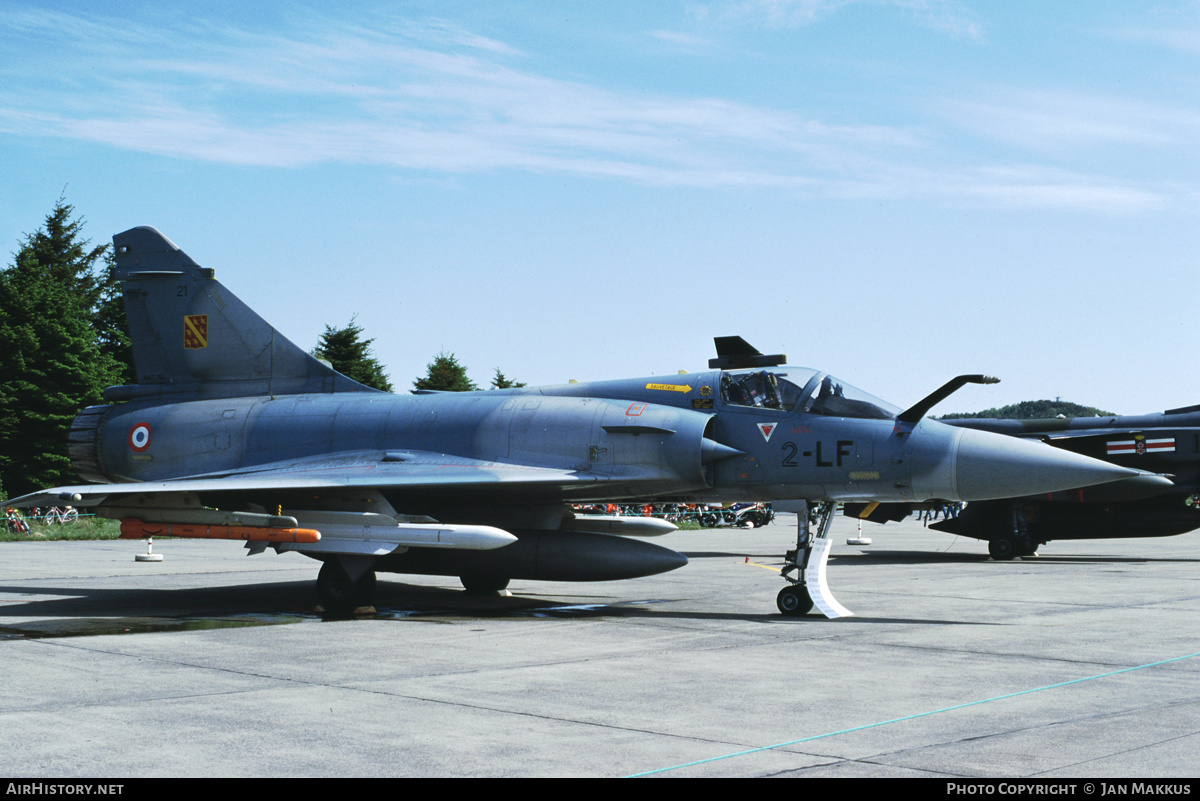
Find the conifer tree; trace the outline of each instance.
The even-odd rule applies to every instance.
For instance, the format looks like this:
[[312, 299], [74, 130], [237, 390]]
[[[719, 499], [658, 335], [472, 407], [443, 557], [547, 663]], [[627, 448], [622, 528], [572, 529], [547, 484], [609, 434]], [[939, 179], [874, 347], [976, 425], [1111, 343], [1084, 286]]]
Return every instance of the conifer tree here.
[[501, 389], [525, 387], [527, 383], [513, 381], [509, 379], [503, 374], [499, 368], [496, 368], [494, 377], [491, 383], [491, 389]]
[[69, 291], [80, 296], [84, 307], [90, 312], [97, 308], [103, 289], [103, 276], [96, 274], [97, 266], [109, 251], [109, 245], [105, 244], [92, 248], [90, 240], [82, 238], [83, 218], [72, 218], [75, 208], [65, 202], [65, 198], [60, 196], [53, 211], [48, 215], [42, 228], [26, 236], [19, 253], [31, 258], [49, 271], [49, 276]]
[[393, 391], [393, 387], [381, 364], [373, 355], [370, 347], [374, 339], [363, 340], [361, 336], [363, 329], [357, 325], [355, 315], [346, 327], [336, 329], [327, 325], [325, 331], [312, 355], [327, 361], [339, 372], [367, 386], [389, 392]]
[[41, 229], [24, 239], [12, 265], [0, 272], [0, 482], [14, 497], [49, 485], [78, 483], [67, 457], [67, 433], [76, 413], [83, 407], [101, 402], [104, 387], [122, 382], [122, 368], [113, 355], [100, 349], [96, 329], [99, 302], [105, 287], [105, 276], [97, 271], [97, 263], [106, 255], [107, 245], [94, 248], [81, 236], [83, 221], [73, 217], [73, 208], [61, 198]]
[[461, 391], [473, 391], [479, 388], [466, 376], [466, 370], [457, 360], [454, 354], [442, 352], [427, 367], [427, 375], [414, 381], [414, 390]]
[[111, 253], [106, 253], [105, 264], [99, 300], [95, 311], [94, 328], [99, 349], [116, 361], [121, 371], [118, 383], [125, 384], [137, 384], [137, 374], [135, 369], [132, 346], [124, 307], [122, 286], [112, 277], [115, 266]]

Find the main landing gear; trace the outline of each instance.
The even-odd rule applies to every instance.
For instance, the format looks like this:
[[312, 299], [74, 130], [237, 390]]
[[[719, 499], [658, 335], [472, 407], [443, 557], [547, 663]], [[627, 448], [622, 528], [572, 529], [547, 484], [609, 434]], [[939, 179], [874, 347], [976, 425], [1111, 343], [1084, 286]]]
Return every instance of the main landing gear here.
[[[826, 582], [826, 566], [832, 543], [828, 536], [837, 506], [831, 502], [824, 502], [811, 506], [802, 502], [796, 506], [798, 528], [796, 549], [787, 552], [782, 575], [790, 583], [777, 594], [777, 607], [784, 616], [803, 616], [815, 606], [828, 618], [833, 619], [854, 615], [833, 598]], [[793, 572], [797, 572], [796, 579], [789, 576]], [[775, 504], [777, 510], [781, 504]]]
[[376, 585], [376, 573], [368, 568], [364, 571], [356, 570], [357, 565], [347, 564], [336, 558], [326, 560], [320, 570], [317, 581], [317, 591], [319, 600], [326, 613], [336, 616], [344, 616], [352, 614], [359, 608], [372, 606], [374, 600]]
[[1018, 557], [1037, 556], [1037, 545], [1032, 543], [1026, 538], [1002, 536], [988, 542], [988, 551], [992, 558], [997, 561], [1009, 560]]
[[994, 560], [1001, 561], [1012, 559], [1016, 557], [1027, 557], [1036, 555], [1039, 544], [1032, 539], [1030, 533], [1024, 505], [1018, 501], [1012, 504], [1010, 533], [1000, 535], [989, 541], [988, 546], [989, 553]]

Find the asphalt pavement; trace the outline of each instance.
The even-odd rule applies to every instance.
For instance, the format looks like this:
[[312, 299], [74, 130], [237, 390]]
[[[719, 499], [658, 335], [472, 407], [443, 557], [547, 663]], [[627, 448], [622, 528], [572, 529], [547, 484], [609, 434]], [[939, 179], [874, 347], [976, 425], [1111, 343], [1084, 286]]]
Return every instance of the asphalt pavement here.
[[782, 553], [794, 544], [794, 516], [764, 528], [676, 532], [656, 540], [690, 556], [688, 567], [648, 579], [586, 584], [513, 581], [510, 597], [467, 597], [453, 578], [380, 575], [375, 614], [329, 621], [314, 612], [317, 563], [297, 554], [246, 556], [237, 542], [155, 541], [161, 563], [134, 562], [142, 541], [0, 543], [0, 773], [26, 777], [459, 777], [596, 776], [720, 777], [1158, 778], [1194, 776], [1200, 741], [1200, 536], [1049, 543], [1036, 558], [992, 562], [984, 544], [928, 530], [918, 522], [863, 526], [871, 546], [844, 545], [858, 525], [839, 516], [828, 574], [835, 597], [855, 615], [839, 620], [782, 617], [775, 607]]

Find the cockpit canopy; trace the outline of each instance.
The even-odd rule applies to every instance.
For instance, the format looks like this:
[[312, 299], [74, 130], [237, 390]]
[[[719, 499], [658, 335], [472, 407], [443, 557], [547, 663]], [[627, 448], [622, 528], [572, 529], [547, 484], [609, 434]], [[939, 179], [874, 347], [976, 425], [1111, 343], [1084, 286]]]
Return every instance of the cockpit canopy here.
[[806, 368], [778, 368], [770, 370], [746, 370], [721, 372], [721, 397], [727, 405], [765, 408], [849, 418], [872, 419], [892, 419], [902, 410], [828, 374]]

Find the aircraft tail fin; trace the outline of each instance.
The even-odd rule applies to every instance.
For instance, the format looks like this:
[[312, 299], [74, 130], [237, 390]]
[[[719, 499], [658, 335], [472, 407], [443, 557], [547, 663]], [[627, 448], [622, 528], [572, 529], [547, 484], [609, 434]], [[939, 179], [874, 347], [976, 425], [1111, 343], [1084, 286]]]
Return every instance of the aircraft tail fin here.
[[105, 399], [112, 401], [148, 395], [185, 393], [205, 397], [237, 397], [278, 394], [320, 393], [373, 390], [340, 374], [288, 340], [218, 282], [212, 269], [201, 267], [155, 228], [142, 226], [114, 235], [116, 278], [121, 281], [139, 385], [109, 388]]

